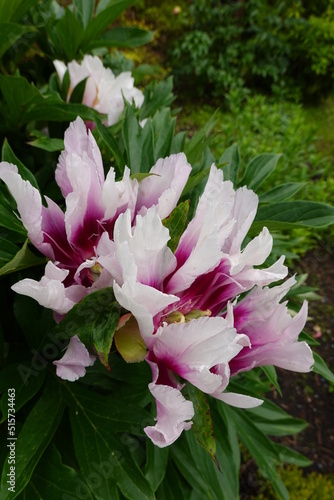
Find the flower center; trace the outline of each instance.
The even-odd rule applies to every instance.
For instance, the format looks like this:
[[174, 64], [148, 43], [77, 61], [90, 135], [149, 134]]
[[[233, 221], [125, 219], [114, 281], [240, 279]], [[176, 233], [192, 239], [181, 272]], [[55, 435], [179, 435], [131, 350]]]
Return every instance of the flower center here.
[[183, 315], [180, 311], [174, 311], [165, 317], [164, 321], [168, 324], [177, 323], [177, 324], [182, 323], [188, 322], [194, 319], [198, 319], [202, 317], [209, 316], [211, 316], [211, 312], [209, 309], [205, 310], [203, 310], [195, 309]]
[[92, 280], [94, 282], [98, 279], [101, 273], [103, 268], [102, 267], [97, 261], [89, 270], [89, 273]]

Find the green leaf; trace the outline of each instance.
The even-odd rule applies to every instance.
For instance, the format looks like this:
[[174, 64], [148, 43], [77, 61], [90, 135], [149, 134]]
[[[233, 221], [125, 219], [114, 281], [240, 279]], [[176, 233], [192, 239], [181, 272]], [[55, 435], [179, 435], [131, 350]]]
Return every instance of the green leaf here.
[[151, 31], [144, 30], [134, 26], [132, 27], [122, 27], [114, 28], [104, 33], [102, 37], [98, 39], [94, 39], [90, 42], [88, 46], [90, 50], [101, 47], [108, 47], [131, 48], [139, 47], [148, 43], [154, 38], [155, 32]]
[[34, 85], [29, 83], [27, 79], [19, 76], [0, 75], [0, 88], [9, 111], [8, 118], [9, 125], [13, 130], [17, 130], [21, 123], [22, 117], [29, 106], [37, 103], [41, 104], [44, 100], [42, 95]]
[[21, 364], [11, 364], [3, 369], [0, 374], [0, 392], [5, 391], [1, 399], [0, 407], [2, 414], [1, 423], [7, 419], [8, 414], [7, 410], [8, 398], [8, 389], [15, 388], [15, 409], [17, 413], [25, 404], [38, 392], [44, 381], [45, 377], [45, 371], [36, 371], [35, 376], [30, 378], [29, 381], [21, 375], [24, 369], [30, 370], [25, 362]]
[[[59, 353], [59, 358], [67, 342], [67, 337], [63, 338], [61, 343], [54, 334], [52, 330], [55, 324], [52, 311], [50, 309], [42, 308], [34, 299], [22, 295], [16, 294], [14, 300], [14, 304], [13, 308], [15, 317], [22, 331], [34, 357], [32, 359], [31, 369], [27, 370], [21, 370], [23, 380], [27, 380], [38, 371], [43, 369], [47, 366], [47, 362], [45, 358], [49, 359], [55, 356], [55, 346], [57, 348], [56, 353]], [[36, 349], [39, 353], [43, 350], [44, 346], [47, 347], [40, 357], [36, 364]]]
[[279, 202], [287, 200], [292, 197], [299, 192], [302, 188], [306, 186], [306, 182], [290, 182], [292, 183], [287, 183], [277, 186], [270, 190], [260, 195], [259, 199], [260, 203], [268, 203]]
[[197, 440], [214, 461], [218, 468], [220, 468], [216, 456], [216, 443], [214, 437], [212, 420], [210, 411], [210, 407], [203, 392], [199, 390], [190, 384], [187, 384], [187, 390], [190, 400], [193, 402], [195, 414], [193, 418], [193, 424], [192, 428]]
[[[111, 353], [110, 358], [110, 364], [112, 367], [112, 379], [129, 384], [137, 386], [136, 391], [140, 392], [140, 387], [146, 387], [152, 379], [151, 375], [151, 371], [147, 363], [137, 363], [129, 364], [124, 361], [122, 357], [117, 354], [119, 353]], [[151, 395], [150, 398], [151, 401]]]
[[114, 158], [117, 166], [118, 173], [121, 175], [123, 174], [125, 165], [125, 161], [122, 153], [117, 142], [112, 133], [100, 120], [96, 120], [96, 129], [106, 148], [110, 156]]
[[60, 151], [64, 149], [64, 140], [62, 139], [54, 138], [50, 138], [46, 136], [40, 132], [35, 130], [31, 133], [38, 138], [28, 142], [30, 145], [37, 148], [50, 152], [55, 152]]
[[166, 108], [156, 112], [152, 120], [152, 125], [154, 137], [154, 161], [156, 161], [160, 158], [164, 158], [170, 155], [171, 151], [172, 143], [175, 131], [175, 125], [176, 119], [171, 117], [170, 108]]
[[[193, 434], [193, 433], [188, 432], [176, 441], [170, 449], [170, 453], [175, 463], [177, 469], [194, 489], [199, 493], [197, 498], [201, 498], [200, 494], [205, 495], [204, 498], [212, 498], [218, 500], [215, 494], [211, 495], [210, 488], [211, 484], [209, 483], [206, 466], [209, 460], [209, 467], [213, 467], [215, 471], [219, 472], [211, 459], [197, 441]], [[227, 500], [222, 493], [221, 500]]]
[[42, 459], [38, 464], [27, 486], [18, 500], [32, 499], [65, 500], [74, 500], [81, 497], [89, 500], [93, 500], [94, 496], [85, 482], [79, 475], [77, 471], [71, 467], [62, 463], [61, 456], [55, 445], [51, 444], [43, 455]]
[[65, 15], [59, 20], [55, 26], [51, 25], [47, 27], [50, 38], [56, 49], [56, 57], [70, 61], [78, 57], [78, 50], [84, 35], [84, 31], [83, 27], [74, 14], [69, 9], [65, 9]]
[[95, 4], [95, 0], [74, 0], [73, 3], [74, 10], [73, 11], [78, 20], [79, 20], [84, 28], [86, 28], [89, 24], [93, 16]]
[[154, 445], [150, 439], [146, 439], [146, 463], [144, 469], [144, 473], [146, 477], [150, 483], [155, 492], [159, 486], [162, 482], [166, 473], [166, 469], [168, 464], [169, 452], [169, 448], [160, 448]]
[[201, 498], [201, 493], [194, 490], [190, 485], [182, 476], [172, 460], [170, 460], [167, 469], [166, 473], [165, 480], [161, 483], [157, 492], [157, 499], [162, 500], [168, 500], [173, 499], [182, 498], [182, 500], [189, 500], [199, 498]]
[[96, 11], [96, 14], [93, 20], [90, 22], [85, 31], [82, 46], [83, 51], [85, 51], [89, 48], [91, 40], [96, 40], [103, 31], [118, 18], [123, 11], [134, 3], [134, 0], [110, 0], [106, 2], [100, 2]]
[[70, 97], [70, 102], [73, 103], [82, 103], [85, 90], [88, 76], [87, 78], [86, 78], [79, 82], [73, 90]]
[[171, 250], [174, 253], [178, 245], [181, 236], [184, 230], [188, 214], [189, 208], [189, 201], [187, 200], [178, 205], [172, 212], [169, 217], [163, 220], [163, 225], [169, 229], [170, 236], [170, 240], [168, 241], [168, 245]]
[[214, 425], [214, 431], [216, 439], [217, 452], [216, 455], [222, 471], [221, 476], [221, 480], [224, 490], [227, 500], [239, 497], [239, 481], [240, 459], [240, 450], [236, 427], [232, 416], [229, 411], [229, 406], [217, 400], [212, 400], [210, 403]]
[[26, 109], [22, 117], [22, 121], [27, 124], [28, 122], [38, 120], [59, 121], [66, 122], [75, 120], [79, 115], [83, 120], [94, 121], [100, 118], [100, 115], [97, 111], [82, 104], [64, 102], [60, 98], [55, 95], [50, 95], [45, 98], [43, 102], [35, 102]]
[[22, 37], [29, 33], [29, 34], [36, 31], [34, 27], [30, 26], [26, 26], [14, 23], [0, 22], [0, 59], [6, 51], [18, 40]]
[[186, 144], [184, 151], [190, 164], [194, 164], [202, 155], [203, 151], [208, 143], [208, 139], [211, 132], [216, 124], [218, 120], [218, 109], [210, 118], [206, 124], [198, 130]]
[[311, 466], [313, 462], [303, 455], [296, 451], [280, 444], [276, 443], [275, 442], [275, 447], [279, 455], [281, 461], [287, 463], [295, 465], [299, 467], [306, 467]]
[[285, 436], [298, 433], [304, 430], [308, 425], [304, 420], [295, 418], [288, 416], [287, 418], [277, 419], [275, 421], [269, 422], [264, 419], [254, 418], [253, 422], [261, 431], [267, 435], [274, 436]]
[[123, 125], [123, 139], [125, 148], [127, 155], [127, 164], [131, 170], [132, 173], [144, 172], [148, 172], [155, 162], [154, 159], [154, 139], [152, 126], [150, 121], [148, 121], [143, 128], [140, 126], [132, 108], [127, 106], [125, 118]]
[[185, 187], [182, 194], [187, 195], [188, 193], [192, 193], [195, 188], [203, 181], [208, 177], [210, 171], [209, 167], [201, 171], [196, 174], [192, 175], [189, 177]]
[[258, 156], [250, 161], [250, 163], [246, 166], [245, 173], [240, 185], [246, 185], [250, 189], [257, 190], [258, 188], [264, 181], [276, 168], [277, 164], [279, 160], [282, 155], [278, 154], [272, 154], [266, 153]]
[[313, 351], [314, 363], [313, 370], [316, 374], [317, 373], [323, 377], [327, 380], [332, 383], [334, 383], [334, 373], [330, 370], [325, 362], [321, 356]]
[[[52, 380], [47, 384], [41, 397], [32, 410], [24, 422], [22, 429], [16, 441], [14, 441], [16, 454], [15, 461], [15, 470], [16, 474], [15, 487], [15, 494], [12, 498], [18, 495], [28, 483], [36, 466], [58, 427], [64, 408], [61, 398], [60, 384]], [[10, 461], [7, 459], [4, 466], [1, 481], [0, 500], [8, 500], [7, 482], [9, 473]]]
[[146, 87], [144, 93], [145, 99], [143, 104], [139, 111], [141, 120], [145, 118], [152, 117], [159, 110], [170, 106], [174, 99], [175, 99], [172, 92], [173, 90], [173, 82], [172, 77], [170, 77], [158, 83], [154, 82]]
[[[94, 497], [98, 500], [117, 498], [116, 489], [116, 483], [125, 497], [134, 500], [143, 500], [154, 499], [154, 494], [148, 481], [133, 460], [132, 454], [137, 450], [140, 442], [131, 440], [128, 435], [124, 433], [120, 436], [115, 436], [113, 414], [118, 412], [120, 407], [126, 410], [117, 417], [118, 419], [131, 418], [136, 418], [136, 407], [132, 406], [126, 409], [124, 401], [119, 402], [116, 398], [107, 398], [87, 390], [83, 391], [80, 387], [65, 383], [69, 395], [70, 417], [76, 456], [83, 476], [88, 478], [93, 471], [99, 479], [94, 488]], [[91, 439], [83, 439], [83, 436], [89, 436]]]
[[316, 346], [320, 345], [320, 342], [319, 342], [310, 335], [303, 330], [299, 335], [298, 340], [301, 341], [305, 341], [307, 342], [309, 346]]
[[19, 247], [8, 239], [6, 238], [0, 237], [0, 265], [1, 267], [11, 260], [16, 254], [19, 250]]
[[282, 396], [282, 393], [278, 382], [276, 370], [274, 366], [262, 366], [261, 368], [266, 375], [270, 381], [274, 386], [280, 395]]
[[231, 180], [235, 188], [237, 184], [237, 178], [240, 165], [241, 161], [240, 152], [237, 144], [234, 144], [228, 148], [219, 159], [218, 164], [222, 164], [227, 163], [223, 168], [224, 176], [224, 180]]
[[89, 348], [94, 349], [98, 355], [101, 362], [105, 367], [109, 368], [108, 358], [116, 328], [118, 324], [119, 316], [119, 305], [115, 300], [112, 287], [91, 293], [85, 297], [68, 312], [66, 316], [56, 327], [56, 332], [64, 332], [70, 337], [78, 335], [81, 341]]
[[0, 226], [11, 230], [21, 235], [25, 238], [27, 237], [27, 232], [20, 220], [15, 216], [12, 210], [10, 212], [3, 204], [4, 200], [1, 192], [0, 194]]
[[29, 181], [31, 185], [37, 189], [39, 189], [36, 179], [29, 169], [25, 167], [23, 163], [18, 159], [10, 146], [6, 138], [2, 147], [2, 161], [7, 161], [5, 162], [11, 163], [17, 166], [20, 176], [25, 180]]
[[32, 7], [38, 3], [38, 0], [11, 0], [9, 3], [8, 0], [0, 0], [0, 22], [13, 21], [19, 21], [28, 10]]
[[67, 101], [67, 98], [69, 91], [71, 81], [70, 80], [70, 75], [68, 69], [66, 69], [65, 73], [61, 82], [60, 94], [61, 98], [65, 101]]
[[266, 225], [270, 231], [270, 229], [294, 227], [312, 227], [316, 228], [321, 227], [325, 227], [334, 223], [334, 208], [326, 204], [317, 202], [307, 201], [290, 201], [288, 202], [277, 203], [259, 207], [255, 219], [255, 223], [261, 223], [260, 227]]
[[39, 257], [34, 254], [29, 250], [28, 246], [28, 240], [26, 240], [22, 248], [18, 252], [12, 260], [3, 266], [0, 270], [0, 276], [2, 276], [24, 269], [38, 265], [47, 263], [46, 257]]
[[283, 500], [288, 500], [289, 496], [285, 486], [279, 476], [275, 468], [275, 463], [279, 461], [279, 454], [271, 440], [252, 422], [252, 417], [245, 412], [238, 409], [230, 408], [238, 433], [245, 446], [246, 446], [258, 465], [263, 476], [271, 482], [275, 490]]
[[144, 63], [137, 66], [132, 72], [132, 76], [134, 77], [135, 81], [135, 85], [136, 85], [140, 84], [145, 77], [150, 76], [157, 76], [161, 71], [161, 67], [157, 65], [147, 64]]

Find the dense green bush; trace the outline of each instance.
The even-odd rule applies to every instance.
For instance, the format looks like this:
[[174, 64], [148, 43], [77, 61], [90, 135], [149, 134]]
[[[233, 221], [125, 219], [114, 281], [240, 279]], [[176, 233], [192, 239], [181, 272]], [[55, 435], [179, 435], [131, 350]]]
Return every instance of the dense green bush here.
[[[284, 468], [280, 472], [281, 476], [288, 489], [291, 500], [299, 500], [301, 497], [305, 500], [315, 500], [319, 498], [323, 500], [332, 500], [334, 493], [334, 483], [332, 475], [320, 475], [313, 472], [306, 477], [303, 475], [303, 471], [299, 468], [295, 466], [289, 466]], [[278, 498], [268, 482], [265, 491], [254, 498], [254, 500], [275, 500]]]
[[330, 90], [333, 84], [334, 58], [333, 44], [334, 38], [334, 1], [319, 2], [316, 9], [309, 1], [301, 0], [291, 3], [277, 0], [270, 2], [262, 0], [237, 1], [231, 2], [222, 1], [194, 0], [183, 14], [184, 35], [172, 45], [171, 60], [177, 81], [192, 82], [192, 87], [199, 95], [209, 91], [215, 96], [227, 96], [236, 89], [243, 94], [247, 94], [247, 89], [254, 88], [276, 93], [291, 98], [298, 99], [306, 95], [316, 96]]

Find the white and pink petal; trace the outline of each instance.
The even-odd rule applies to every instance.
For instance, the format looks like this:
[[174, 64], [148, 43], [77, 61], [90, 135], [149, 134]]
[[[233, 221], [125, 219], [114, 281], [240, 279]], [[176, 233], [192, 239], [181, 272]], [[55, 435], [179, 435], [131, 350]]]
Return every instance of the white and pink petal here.
[[135, 317], [139, 326], [141, 334], [149, 348], [154, 330], [153, 317], [170, 305], [180, 300], [175, 296], [166, 294], [146, 285], [136, 282], [126, 281], [121, 288], [115, 281], [114, 284], [114, 291], [116, 299], [122, 307], [131, 312]]
[[74, 296], [79, 301], [86, 293], [86, 288], [79, 285], [74, 285], [71, 287], [65, 287], [63, 282], [69, 274], [68, 270], [58, 268], [52, 262], [48, 262], [45, 270], [45, 274], [39, 282], [28, 278], [20, 281], [12, 286], [12, 289], [17, 293], [31, 297], [41, 305], [52, 310], [59, 315], [64, 315], [75, 305], [76, 301], [73, 300]]
[[157, 411], [157, 422], [155, 426], [148, 426], [144, 428], [146, 434], [156, 446], [162, 448], [170, 445], [178, 439], [183, 430], [189, 430], [192, 424], [191, 420], [194, 415], [193, 403], [186, 400], [178, 389], [164, 385], [157, 385], [151, 382], [149, 389], [156, 401]]
[[71, 338], [71, 339], [64, 355], [61, 359], [53, 362], [56, 367], [57, 376], [61, 378], [72, 382], [77, 380], [86, 374], [86, 368], [94, 364], [96, 356], [90, 354], [84, 344], [80, 340], [77, 335]]
[[211, 394], [226, 387], [226, 377], [222, 377], [219, 372], [212, 370], [216, 365], [226, 364], [240, 352], [244, 345], [249, 345], [248, 338], [244, 335], [237, 335], [235, 329], [229, 325], [228, 321], [220, 317], [210, 318], [204, 317], [192, 320], [187, 323], [174, 323], [160, 327], [152, 339], [151, 349], [158, 361], [162, 362], [181, 377], [187, 380], [204, 392]]
[[44, 242], [44, 237], [42, 229], [43, 218], [42, 213], [43, 209], [41, 197], [39, 191], [28, 181], [23, 180], [18, 171], [15, 165], [5, 162], [0, 162], [0, 177], [6, 184], [17, 204], [17, 208], [20, 214], [21, 219], [24, 226], [27, 230], [29, 238], [33, 245], [49, 258], [54, 259], [54, 254], [51, 243]]
[[164, 159], [159, 159], [155, 165], [150, 170], [151, 175], [142, 180], [139, 184], [139, 190], [136, 211], [142, 215], [146, 213], [146, 210], [154, 205], [161, 219], [166, 218], [176, 206], [187, 181], [191, 171], [191, 167], [183, 153], [179, 153], [170, 156]]

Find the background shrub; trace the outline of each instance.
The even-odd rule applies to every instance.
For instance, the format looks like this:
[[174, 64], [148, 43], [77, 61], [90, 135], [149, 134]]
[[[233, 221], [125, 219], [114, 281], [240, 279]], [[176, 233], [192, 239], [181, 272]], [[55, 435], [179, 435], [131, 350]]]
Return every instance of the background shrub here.
[[291, 2], [257, 0], [239, 1], [222, 1], [194, 0], [182, 14], [182, 20], [184, 28], [181, 38], [174, 42], [171, 51], [171, 60], [177, 82], [192, 83], [191, 87], [198, 94], [203, 95], [211, 89], [213, 96], [227, 96], [236, 89], [245, 94], [250, 87], [296, 99], [306, 96], [318, 96], [329, 91], [333, 87], [334, 55], [333, 45], [334, 39], [334, 1], [318, 2], [316, 6], [306, 0]]

